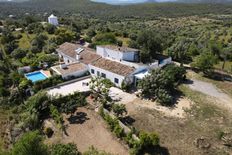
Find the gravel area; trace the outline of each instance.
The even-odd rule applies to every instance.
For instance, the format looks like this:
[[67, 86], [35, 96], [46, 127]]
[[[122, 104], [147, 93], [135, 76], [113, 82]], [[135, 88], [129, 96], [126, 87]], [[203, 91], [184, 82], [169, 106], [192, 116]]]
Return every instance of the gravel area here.
[[188, 84], [191, 89], [197, 91], [215, 98], [222, 104], [227, 107], [232, 109], [232, 98], [226, 94], [221, 91], [213, 85], [214, 84], [209, 83], [194, 79], [191, 79], [191, 82]]

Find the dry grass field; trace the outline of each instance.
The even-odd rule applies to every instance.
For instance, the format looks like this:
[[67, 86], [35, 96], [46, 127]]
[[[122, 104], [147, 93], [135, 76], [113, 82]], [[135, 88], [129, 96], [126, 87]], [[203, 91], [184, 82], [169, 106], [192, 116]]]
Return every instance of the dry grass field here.
[[[230, 133], [232, 131], [232, 127], [231, 114], [225, 109], [217, 107], [213, 102], [216, 101], [212, 98], [202, 94], [198, 92], [193, 91], [186, 86], [181, 86], [179, 89], [183, 92], [185, 96], [194, 101], [192, 108], [186, 111], [186, 117], [184, 118], [171, 117], [165, 116], [161, 113], [159, 111], [153, 110], [143, 107], [134, 106], [134, 104], [130, 105], [129, 114], [135, 121], [133, 124], [134, 127], [140, 130], [149, 131], [156, 131], [160, 136], [161, 141], [161, 145], [167, 149], [171, 155], [201, 155], [210, 154], [214, 155], [223, 154], [221, 155], [232, 153], [232, 149], [228, 147], [224, 146], [220, 136], [224, 133]], [[200, 141], [201, 144], [198, 145], [197, 141]]]

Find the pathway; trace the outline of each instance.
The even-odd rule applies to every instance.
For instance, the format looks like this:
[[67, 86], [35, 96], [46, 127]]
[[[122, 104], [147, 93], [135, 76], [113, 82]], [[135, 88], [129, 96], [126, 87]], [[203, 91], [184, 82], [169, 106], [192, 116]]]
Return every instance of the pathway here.
[[224, 106], [231, 109], [232, 111], [232, 98], [228, 95], [219, 90], [219, 89], [212, 84], [207, 82], [202, 81], [194, 79], [191, 79], [191, 82], [188, 84], [187, 85], [193, 90], [198, 91], [202, 93], [210, 96], [213, 97], [220, 103]]

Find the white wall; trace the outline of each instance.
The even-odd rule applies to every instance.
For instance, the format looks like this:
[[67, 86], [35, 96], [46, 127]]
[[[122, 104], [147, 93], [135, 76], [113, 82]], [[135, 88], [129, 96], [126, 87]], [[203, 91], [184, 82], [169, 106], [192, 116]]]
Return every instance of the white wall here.
[[106, 57], [110, 58], [114, 60], [118, 60], [119, 61], [123, 59], [123, 53], [118, 51], [115, 51], [110, 49], [104, 48], [100, 46], [97, 46], [97, 54], [101, 55], [101, 56], [106, 58]]
[[[113, 73], [106, 70], [104, 70], [100, 68], [98, 68], [89, 64], [88, 67], [89, 65], [89, 71], [92, 76], [97, 76], [97, 71], [101, 72], [100, 73], [100, 77], [102, 72], [103, 73], [106, 74], [106, 78], [110, 80], [112, 82], [118, 87], [121, 87], [121, 85], [123, 81], [125, 78], [126, 77]], [[114, 82], [115, 77], [116, 78], [119, 80], [118, 84]], [[91, 73], [91, 69], [94, 69], [94, 74]]]
[[149, 65], [150, 69], [157, 69], [159, 66], [159, 64], [157, 60], [156, 62], [154, 62]]
[[113, 50], [99, 46], [97, 46], [97, 54], [101, 55], [102, 57], [106, 57], [110, 58], [114, 60], [123, 61], [121, 60], [130, 61], [135, 61], [134, 58], [135, 60], [135, 56], [137, 53], [137, 51], [131, 52], [122, 52]]
[[77, 62], [77, 60], [68, 56], [63, 54], [64, 53], [58, 52], [58, 54], [60, 58], [63, 57], [63, 62], [64, 60], [65, 64], [69, 64], [72, 63]]
[[80, 77], [84, 75], [84, 74], [88, 72], [88, 71], [87, 67], [86, 69], [77, 71], [75, 72], [63, 75], [62, 76], [63, 79], [68, 79], [72, 77], [72, 76], [76, 77]]
[[135, 55], [138, 53], [135, 51], [133, 52], [127, 52], [123, 53], [123, 60], [128, 61], [138, 61], [136, 60], [135, 59]]
[[58, 25], [58, 19], [54, 17], [48, 17], [48, 22], [53, 25], [56, 26]]

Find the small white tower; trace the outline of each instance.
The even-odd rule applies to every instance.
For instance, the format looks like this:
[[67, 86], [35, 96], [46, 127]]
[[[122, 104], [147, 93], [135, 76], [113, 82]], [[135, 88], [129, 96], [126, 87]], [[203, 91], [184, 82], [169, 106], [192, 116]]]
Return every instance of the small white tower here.
[[80, 53], [85, 50], [82, 48], [78, 48], [75, 50], [76, 54], [76, 58], [77, 62], [79, 62], [81, 58]]
[[48, 23], [49, 23], [55, 26], [58, 26], [58, 18], [52, 14], [52, 16], [51, 14], [48, 18]]

